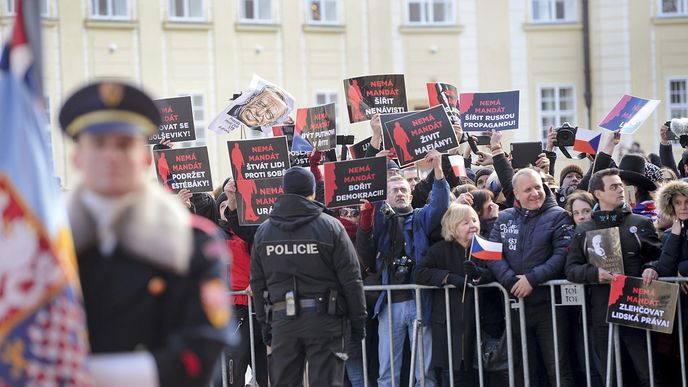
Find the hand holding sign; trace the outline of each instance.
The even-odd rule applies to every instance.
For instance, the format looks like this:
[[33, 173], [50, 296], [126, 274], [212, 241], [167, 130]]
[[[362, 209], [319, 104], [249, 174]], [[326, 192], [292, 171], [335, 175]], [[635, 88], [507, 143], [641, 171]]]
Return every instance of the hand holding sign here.
[[442, 155], [435, 149], [431, 149], [427, 154], [424, 159], [424, 160], [432, 165], [435, 173], [435, 179], [440, 180], [444, 178], [444, 174], [442, 168]]

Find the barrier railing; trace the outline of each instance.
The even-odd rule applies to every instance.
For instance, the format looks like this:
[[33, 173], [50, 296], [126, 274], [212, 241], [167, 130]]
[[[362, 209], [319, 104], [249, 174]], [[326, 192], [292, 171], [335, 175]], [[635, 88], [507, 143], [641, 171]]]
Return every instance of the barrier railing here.
[[[516, 386], [514, 348], [511, 310], [518, 309], [524, 387], [530, 386], [530, 379], [524, 298], [513, 299], [507, 290], [497, 282], [477, 286], [469, 285], [474, 289], [476, 338], [476, 352], [478, 356], [478, 374], [480, 386], [484, 387], [484, 376], [485, 372], [480, 352], [482, 345], [482, 331], [480, 321], [480, 289], [491, 288], [498, 288], [504, 301], [505, 332], [507, 341], [508, 379], [510, 387]], [[421, 299], [421, 290], [444, 290], [448, 361], [450, 371], [453, 364], [452, 331], [450, 291], [454, 286], [436, 287], [410, 284], [403, 285], [381, 285], [365, 286], [364, 291], [385, 292], [386, 302], [391, 305], [393, 291], [413, 291], [416, 309], [416, 318], [413, 323], [411, 342], [409, 378], [409, 386], [413, 386], [415, 370], [419, 369], [419, 385], [425, 386], [425, 356], [422, 342], [423, 314]], [[559, 334], [557, 324], [557, 308], [576, 306], [581, 310], [584, 352], [585, 383], [588, 387], [592, 387], [592, 372], [590, 338], [587, 316], [585, 285], [572, 283], [565, 280], [551, 280], [539, 286], [550, 287], [550, 308], [553, 326], [554, 354], [558, 354], [559, 344]], [[617, 386], [623, 386], [623, 374], [618, 325], [609, 323], [609, 332], [607, 346], [607, 359], [598, 359], [606, 361], [604, 386], [611, 387], [614, 370]], [[677, 323], [681, 369], [681, 386], [688, 387], [686, 371], [682, 307], [677, 306]], [[390, 364], [392, 379], [392, 386], [396, 387], [395, 370], [398, 365], [394, 364], [394, 350], [392, 333], [393, 318], [392, 307], [386, 307], [387, 316]], [[255, 364], [255, 351], [252, 297], [248, 297], [248, 315], [251, 364]], [[655, 386], [653, 352], [650, 331], [646, 331], [646, 345], [651, 386]], [[366, 350], [366, 338], [361, 341], [364, 385], [369, 386], [368, 354]], [[555, 355], [556, 386], [560, 387], [561, 381], [560, 358]], [[226, 361], [223, 352], [222, 367], [222, 386], [228, 386]], [[665, 282], [688, 283], [688, 278], [678, 277], [668, 277], [657, 279]], [[449, 372], [449, 382], [452, 387], [455, 383], [453, 372]], [[230, 295], [247, 295], [246, 291], [230, 292]], [[257, 386], [255, 376], [251, 381], [252, 386]], [[560, 293], [559, 302], [557, 302], [557, 287]]]

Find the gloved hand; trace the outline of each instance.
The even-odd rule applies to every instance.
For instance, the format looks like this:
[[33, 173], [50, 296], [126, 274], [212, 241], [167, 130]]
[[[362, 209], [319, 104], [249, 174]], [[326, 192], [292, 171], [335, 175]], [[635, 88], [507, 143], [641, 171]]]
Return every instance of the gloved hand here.
[[481, 273], [475, 262], [471, 261], [464, 261], [463, 264], [464, 272], [466, 275], [468, 279], [472, 281], [480, 278], [481, 277]]
[[360, 343], [366, 336], [365, 328], [364, 326], [360, 327], [351, 326], [351, 341], [354, 343]]
[[464, 282], [464, 276], [462, 276], [458, 274], [453, 273], [449, 273], [447, 279], [447, 284], [450, 284], [455, 286], [455, 287], [460, 289], [463, 288]]

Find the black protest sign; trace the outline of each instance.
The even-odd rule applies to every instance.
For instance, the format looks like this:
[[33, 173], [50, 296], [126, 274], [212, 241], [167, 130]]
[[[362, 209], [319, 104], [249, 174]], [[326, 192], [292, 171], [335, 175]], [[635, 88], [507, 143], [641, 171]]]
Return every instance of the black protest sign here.
[[454, 86], [449, 84], [437, 82], [430, 83], [426, 83], [429, 106], [443, 105], [452, 123], [459, 124], [460, 122], [459, 95], [457, 88]]
[[157, 150], [154, 151], [155, 166], [158, 179], [165, 189], [175, 193], [182, 189], [187, 189], [194, 193], [199, 192], [208, 192], [213, 190], [207, 147], [194, 147], [192, 148], [169, 149]]
[[386, 199], [387, 175], [387, 157], [371, 157], [361, 159], [324, 163], [324, 178], [325, 206], [331, 208], [360, 204], [362, 199], [372, 202]]
[[607, 315], [607, 322], [637, 328], [649, 330], [668, 334], [672, 334], [679, 289], [680, 285], [661, 281], [654, 281], [649, 285], [644, 285], [641, 278], [617, 275], [611, 284]]
[[[385, 128], [386, 123], [408, 116], [417, 112], [403, 112], [405, 113], [400, 113], [380, 114], [380, 123], [382, 128], [383, 136], [383, 149], [392, 150], [393, 152], [395, 148], [394, 148], [392, 140]], [[391, 157], [396, 159], [396, 153]]]
[[351, 155], [352, 159], [360, 159], [365, 157], [367, 151], [370, 146], [371, 137], [363, 140], [348, 147], [350, 155]]
[[236, 195], [238, 218], [240, 225], [258, 225], [267, 219], [277, 198], [283, 193], [282, 178], [278, 178], [239, 180], [236, 181]]
[[251, 179], [259, 179], [275, 177], [281, 177], [286, 169], [290, 168], [289, 153], [285, 136], [245, 140], [227, 141], [232, 174], [236, 180]]
[[504, 130], [517, 129], [519, 124], [519, 90], [513, 91], [485, 93], [460, 93], [459, 104], [463, 131], [479, 131], [481, 132], [493, 130], [499, 131]]
[[315, 148], [316, 150], [325, 151], [336, 147], [336, 121], [335, 106], [333, 102], [329, 104], [306, 108], [301, 108], [297, 109], [294, 137], [299, 135]]
[[450, 121], [443, 107], [440, 105], [385, 123], [384, 129], [388, 132], [402, 167], [424, 158], [430, 150], [436, 149], [441, 153], [457, 147], [459, 143]]
[[167, 139], [173, 142], [192, 141], [196, 139], [191, 98], [190, 96], [179, 97], [160, 99], [153, 101], [160, 111], [161, 121], [158, 132], [154, 135], [148, 138], [148, 144], [154, 144]]
[[606, 270], [613, 274], [624, 274], [622, 254], [620, 243], [619, 227], [611, 227], [602, 229], [587, 231], [585, 238], [586, 253], [588, 262], [599, 268]]
[[290, 160], [290, 165], [293, 166], [308, 167], [310, 166], [309, 153], [310, 152], [291, 151], [289, 152]]
[[348, 114], [350, 122], [353, 123], [371, 119], [374, 114], [399, 113], [407, 111], [407, 104], [404, 79], [403, 74], [389, 74], [385, 75], [375, 75], [344, 79], [344, 88], [346, 96]]

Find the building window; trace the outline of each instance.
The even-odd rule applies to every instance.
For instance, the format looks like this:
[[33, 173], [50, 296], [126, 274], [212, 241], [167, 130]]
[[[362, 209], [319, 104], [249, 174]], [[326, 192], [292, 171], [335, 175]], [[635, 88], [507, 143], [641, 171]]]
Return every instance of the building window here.
[[531, 0], [531, 18], [533, 22], [550, 22], [554, 23], [563, 22], [572, 22], [577, 20], [577, 0]]
[[572, 126], [576, 126], [575, 90], [573, 86], [553, 86], [551, 87], [541, 87], [539, 92], [540, 100], [539, 110], [542, 134], [542, 138], [546, 139], [548, 130], [550, 126], [556, 128], [565, 122], [569, 122]]
[[658, 0], [659, 4], [660, 16], [688, 16], [688, 0]]
[[240, 18], [242, 22], [255, 23], [265, 23], [272, 22], [272, 0], [239, 0], [240, 8]]
[[682, 79], [673, 79], [669, 80], [668, 89], [668, 99], [669, 118], [675, 118], [688, 117], [688, 78], [684, 78]]
[[312, 24], [336, 24], [338, 21], [338, 7], [339, 1], [335, 0], [306, 0], [307, 10], [308, 22]]
[[407, 23], [414, 25], [442, 25], [455, 24], [454, 9], [455, 0], [407, 0]]
[[91, 0], [91, 17], [99, 19], [129, 19], [129, 0]]
[[179, 96], [190, 96], [191, 98], [192, 107], [196, 137], [196, 141], [183, 142], [181, 147], [200, 146], [206, 146], [206, 124], [205, 105], [204, 94], [179, 94]]
[[[40, 13], [41, 17], [47, 18], [51, 16], [50, 9], [49, 0], [39, 0]], [[5, 0], [6, 8], [6, 13], [9, 17], [15, 15], [16, 11], [16, 0]]]
[[16, 11], [15, 10], [15, 4], [16, 0], [7, 0], [5, 1], [6, 7], [6, 14], [10, 16], [14, 15]]
[[198, 21], [203, 20], [204, 0], [170, 0], [170, 20], [187, 21]]

